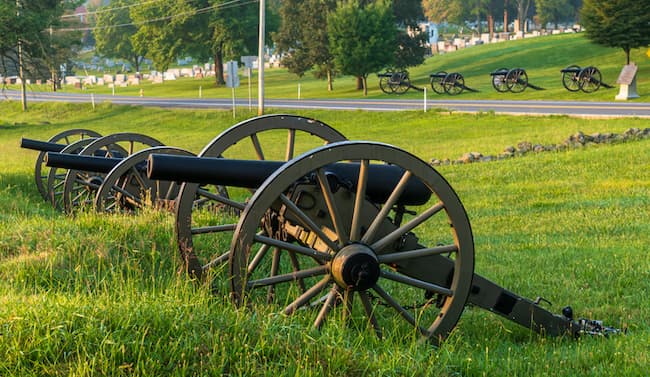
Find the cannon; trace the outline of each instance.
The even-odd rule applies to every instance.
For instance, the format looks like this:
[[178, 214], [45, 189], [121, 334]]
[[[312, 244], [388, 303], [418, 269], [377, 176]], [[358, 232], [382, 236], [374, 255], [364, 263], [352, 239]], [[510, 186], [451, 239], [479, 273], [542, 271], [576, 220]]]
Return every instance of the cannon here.
[[571, 65], [561, 70], [562, 76], [562, 85], [569, 91], [576, 92], [581, 90], [586, 93], [591, 93], [597, 91], [602, 86], [606, 88], [612, 88], [614, 87], [603, 82], [601, 73], [597, 67], [591, 66], [581, 68], [579, 65]]
[[412, 88], [416, 90], [422, 91], [423, 89], [417, 87], [412, 84], [409, 77], [409, 73], [406, 71], [390, 71], [390, 70], [384, 73], [378, 73], [380, 90], [387, 94], [401, 94], [405, 93]]
[[[93, 204], [96, 211], [133, 210], [149, 204], [171, 208], [175, 206], [177, 195], [185, 221], [176, 225], [184, 242], [178, 242], [192, 248], [192, 237], [199, 234], [206, 240], [211, 232], [195, 220], [201, 216], [192, 216], [193, 211], [213, 210], [221, 206], [220, 201], [229, 200], [228, 187], [207, 185], [200, 186], [188, 184], [184, 187], [171, 183], [159, 181], [150, 181], [144, 174], [143, 163], [150, 153], [165, 153], [177, 155], [194, 155], [180, 148], [162, 146], [160, 141], [141, 134], [123, 133], [95, 139], [85, 139], [84, 143], [75, 147], [22, 138], [21, 147], [49, 152], [48, 165], [51, 169], [49, 176], [49, 197], [57, 207], [69, 211], [80, 206]], [[203, 157], [237, 155], [243, 158], [289, 160], [295, 155], [327, 142], [345, 140], [345, 136], [322, 122], [304, 117], [282, 114], [257, 117], [238, 123], [220, 134], [206, 145], [199, 155]], [[276, 145], [286, 142], [283, 155], [277, 156], [264, 149], [265, 144]], [[104, 164], [99, 159], [85, 158], [91, 156], [108, 158]], [[65, 153], [67, 156], [57, 156], [56, 153]]]
[[537, 90], [544, 90], [544, 88], [534, 85], [529, 82], [527, 72], [522, 68], [515, 68], [511, 69], [505, 68], [500, 68], [490, 73], [492, 85], [497, 92], [508, 92], [519, 93], [524, 91], [528, 87]]
[[45, 144], [33, 143], [29, 144], [30, 141], [38, 142], [39, 141], [23, 139], [27, 143], [25, 144], [21, 143], [21, 147], [33, 149], [40, 152], [36, 159], [34, 173], [35, 171], [35, 180], [37, 188], [44, 200], [49, 201], [49, 191], [47, 187], [47, 180], [48, 176], [44, 170], [44, 159], [46, 151], [57, 151], [59, 152], [65, 148], [65, 146], [75, 143], [80, 140], [90, 140], [101, 136], [100, 134], [94, 131], [86, 129], [70, 129], [57, 134], [53, 136], [43, 143], [57, 144], [56, 150], [50, 150]]
[[430, 75], [430, 84], [433, 91], [438, 94], [446, 93], [450, 95], [457, 95], [463, 92], [464, 89], [472, 92], [478, 92], [478, 90], [465, 86], [463, 75], [456, 72], [448, 73], [444, 71], [440, 71]]
[[[40, 151], [37, 165], [44, 165], [50, 168], [43, 186], [46, 193], [46, 197], [55, 207], [69, 212], [76, 207], [82, 205], [92, 204], [96, 196], [97, 190], [105, 180], [111, 169], [95, 170], [94, 166], [83, 167], [79, 165], [73, 166], [45, 164], [46, 156], [54, 154], [64, 154], [69, 157], [76, 156], [90, 156], [115, 160], [129, 160], [122, 167], [138, 163], [135, 158], [129, 159], [130, 156], [144, 149], [156, 146], [163, 146], [160, 141], [145, 135], [134, 133], [119, 133], [102, 137], [84, 138], [66, 145], [52, 142], [44, 142], [23, 138], [21, 142], [21, 147]], [[110, 177], [111, 187], [117, 189], [120, 185], [125, 186], [124, 180], [126, 176], [118, 183], [115, 174]], [[113, 199], [115, 193], [106, 191], [102, 195], [104, 201]], [[131, 182], [135, 182], [141, 178], [132, 177]], [[118, 165], [113, 160], [113, 166]], [[38, 176], [44, 176], [40, 172]], [[142, 160], [146, 159], [145, 155]]]
[[261, 304], [272, 305], [287, 315], [303, 314], [312, 318], [314, 327], [320, 328], [328, 318], [343, 318], [382, 337], [387, 331], [409, 337], [415, 331], [423, 338], [439, 344], [454, 329], [467, 303], [490, 311], [540, 333], [554, 336], [591, 334], [606, 335], [619, 332], [598, 321], [574, 318], [573, 310], [567, 306], [557, 315], [542, 307], [543, 299], [528, 300], [474, 273], [474, 242], [469, 219], [459, 198], [447, 181], [431, 166], [417, 157], [394, 146], [370, 142], [340, 141], [318, 147], [286, 162], [160, 155], [152, 154], [148, 159], [149, 178], [242, 187], [255, 190], [243, 206], [237, 224], [228, 229], [233, 232], [229, 249], [223, 250], [218, 242], [212, 245], [213, 265], [227, 263], [227, 278], [219, 279], [217, 271], [209, 275], [214, 291], [228, 290], [235, 303], [245, 308]]

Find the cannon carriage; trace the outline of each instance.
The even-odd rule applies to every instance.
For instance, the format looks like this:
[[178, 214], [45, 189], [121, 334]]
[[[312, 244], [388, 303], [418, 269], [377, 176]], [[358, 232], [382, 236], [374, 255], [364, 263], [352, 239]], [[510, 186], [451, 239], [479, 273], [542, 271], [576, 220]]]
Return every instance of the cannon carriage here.
[[602, 81], [602, 75], [598, 68], [593, 66], [581, 67], [577, 65], [571, 65], [559, 71], [562, 73], [562, 84], [568, 91], [575, 92], [582, 91], [586, 93], [591, 93], [597, 91], [601, 86], [607, 88], [612, 88], [614, 87]]
[[505, 92], [520, 93], [529, 87], [536, 90], [544, 90], [544, 88], [531, 84], [529, 81], [527, 72], [522, 68], [515, 68], [511, 69], [505, 68], [500, 68], [490, 73], [492, 86], [498, 92], [504, 93]]
[[416, 90], [422, 91], [423, 89], [417, 87], [412, 84], [409, 75], [408, 71], [392, 71], [390, 70], [384, 73], [378, 73], [379, 81], [379, 86], [382, 91], [387, 94], [403, 94], [412, 88]]
[[152, 154], [147, 163], [150, 178], [222, 185], [255, 190], [245, 203], [234, 203], [241, 214], [236, 224], [231, 224], [222, 236], [231, 236], [230, 248], [216, 246], [224, 243], [213, 242], [211, 266], [228, 266], [201, 276], [218, 292], [228, 290], [238, 306], [253, 307], [260, 304], [273, 305], [286, 315], [304, 313], [312, 318], [314, 327], [319, 328], [329, 319], [342, 317], [382, 337], [387, 332], [410, 333], [414, 330], [423, 338], [437, 343], [445, 339], [455, 326], [465, 306], [469, 303], [495, 313], [535, 331], [552, 336], [614, 333], [618, 330], [602, 326], [602, 322], [574, 318], [572, 308], [566, 307], [558, 315], [541, 306], [541, 300], [526, 299], [474, 273], [474, 243], [468, 217], [459, 198], [445, 179], [427, 163], [396, 147], [380, 143], [341, 141], [322, 146], [286, 162], [263, 160], [258, 161], [221, 158], [181, 157]]
[[433, 91], [438, 94], [442, 94], [445, 93], [451, 95], [456, 95], [461, 94], [465, 90], [473, 92], [478, 92], [478, 90], [467, 87], [462, 74], [455, 72], [448, 73], [444, 71], [440, 71], [430, 75], [430, 84]]

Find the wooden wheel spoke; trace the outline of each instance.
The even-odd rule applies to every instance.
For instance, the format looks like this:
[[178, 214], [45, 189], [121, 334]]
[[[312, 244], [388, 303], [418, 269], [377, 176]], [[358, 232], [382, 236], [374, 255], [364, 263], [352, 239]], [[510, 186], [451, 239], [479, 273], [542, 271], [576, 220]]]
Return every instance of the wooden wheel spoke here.
[[265, 160], [265, 157], [258, 137], [257, 134], [252, 134], [250, 137], [255, 151], [258, 159], [261, 160]]
[[296, 281], [296, 280], [310, 277], [323, 275], [328, 273], [329, 269], [326, 265], [322, 265], [311, 268], [293, 272], [289, 273], [272, 276], [266, 278], [262, 278], [254, 280], [249, 280], [247, 283], [247, 288], [251, 289], [283, 283]]
[[439, 255], [458, 252], [458, 247], [454, 244], [446, 245], [429, 248], [424, 248], [415, 250], [399, 252], [384, 254], [377, 256], [379, 262], [381, 263], [388, 264], [406, 260], [430, 256]]
[[333, 258], [330, 254], [317, 251], [313, 249], [287, 242], [260, 235], [255, 235], [254, 240], [258, 242], [281, 248], [282, 249], [294, 252], [314, 258], [321, 262], [325, 262], [330, 260]]
[[348, 244], [349, 237], [345, 229], [338, 209], [327, 178], [324, 169], [321, 168], [317, 170], [318, 181], [324, 197], [328, 210], [331, 219], [335, 228], [335, 231], [338, 237], [338, 241], [340, 245]]
[[362, 160], [360, 164], [359, 177], [358, 177], [356, 194], [353, 212], [352, 221], [350, 232], [350, 241], [358, 241], [360, 238], [361, 225], [360, 224], [362, 217], [361, 211], [365, 200], [368, 175], [368, 170], [369, 160]]
[[198, 195], [208, 199], [213, 200], [233, 208], [240, 210], [244, 210], [246, 204], [239, 202], [235, 201], [218, 194], [213, 193], [204, 189], [198, 189], [197, 192]]
[[426, 335], [429, 332], [424, 328], [417, 325], [415, 318], [383, 289], [378, 285], [374, 285], [373, 289], [383, 300], [402, 316], [402, 318], [414, 327], [418, 328], [421, 333]]
[[375, 252], [379, 252], [393, 243], [403, 235], [409, 232], [444, 208], [444, 204], [442, 202], [438, 202], [425, 211], [390, 233], [381, 239], [372, 244], [371, 247]]
[[219, 225], [211, 226], [207, 226], [195, 227], [191, 228], [191, 234], [193, 235], [213, 233], [228, 231], [234, 231], [237, 225], [233, 223], [231, 224]]
[[319, 239], [323, 241], [329, 248], [335, 251], [339, 251], [340, 247], [335, 241], [330, 239], [314, 221], [306, 214], [292, 201], [283, 194], [279, 196], [282, 202], [287, 208], [292, 213], [297, 216], [304, 226], [317, 235]]
[[339, 294], [339, 290], [340, 288], [337, 284], [333, 284], [333, 286], [330, 291], [327, 295], [322, 307], [318, 314], [318, 315], [314, 323], [314, 328], [320, 329], [324, 321], [334, 305], [336, 298]]
[[202, 270], [207, 270], [214, 267], [222, 264], [227, 262], [229, 258], [230, 252], [226, 252], [211, 260], [206, 264], [202, 266]]
[[289, 160], [293, 159], [295, 151], [295, 146], [296, 130], [294, 129], [288, 129], [287, 142], [287, 144], [285, 154], [285, 161], [289, 161]]
[[248, 273], [249, 274], [256, 269], [259, 264], [263, 259], [270, 248], [270, 245], [265, 244], [261, 245], [261, 246], [256, 254], [248, 265], [247, 269]]
[[376, 232], [378, 231], [382, 222], [388, 215], [393, 206], [397, 201], [406, 187], [409, 179], [412, 175], [410, 171], [406, 171], [402, 176], [400, 180], [393, 190], [386, 202], [373, 221], [364, 235], [361, 241], [363, 243], [369, 244], [375, 237]]
[[331, 275], [327, 274], [317, 283], [303, 293], [299, 296], [285, 308], [284, 312], [287, 316], [291, 314], [301, 307], [308, 304], [313, 298], [322, 292], [325, 288], [331, 281]]
[[366, 291], [360, 291], [359, 294], [364, 310], [369, 321], [374, 330], [376, 335], [381, 339], [383, 335], [380, 327], [375, 315], [374, 316], [374, 311], [373, 306], [368, 295]]
[[453, 292], [451, 289], [410, 277], [392, 272], [381, 270], [381, 277], [394, 281], [408, 285], [426, 290], [426, 291], [444, 295], [447, 296], [453, 296]]

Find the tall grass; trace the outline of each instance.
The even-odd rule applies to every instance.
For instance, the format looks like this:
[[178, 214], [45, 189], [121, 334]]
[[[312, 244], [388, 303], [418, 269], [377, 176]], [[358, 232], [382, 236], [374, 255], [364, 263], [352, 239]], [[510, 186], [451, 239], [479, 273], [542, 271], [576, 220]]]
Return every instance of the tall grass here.
[[[650, 145], [648, 140], [531, 155], [495, 162], [447, 166], [438, 168], [460, 195], [470, 217], [476, 242], [476, 272], [527, 298], [544, 297], [555, 312], [570, 304], [577, 315], [604, 320], [607, 325], [629, 328], [628, 335], [609, 338], [545, 338], [485, 311], [468, 306], [452, 336], [439, 348], [417, 342], [411, 337], [389, 336], [379, 341], [363, 322], [348, 326], [332, 317], [321, 331], [312, 330], [308, 316], [284, 316], [261, 304], [256, 311], [237, 309], [222, 291], [213, 295], [210, 288], [189, 280], [180, 270], [173, 233], [173, 214], [149, 209], [135, 215], [100, 215], [82, 212], [72, 217], [55, 211], [39, 197], [32, 179], [35, 152], [18, 149], [20, 136], [44, 139], [64, 129], [83, 126], [105, 134], [120, 131], [137, 131], [157, 137], [164, 142], [198, 152], [209, 140], [234, 123], [230, 112], [166, 110], [103, 105], [94, 111], [89, 106], [34, 104], [25, 116], [15, 103], [2, 102], [0, 112], [0, 376], [176, 375], [292, 376], [459, 376], [594, 376], [646, 375], [649, 363], [650, 329], [647, 295], [650, 290], [650, 261], [646, 255], [650, 241]], [[630, 127], [647, 127], [648, 122], [641, 119], [587, 120], [558, 117], [523, 118], [490, 114], [452, 115], [411, 112], [378, 114], [374, 113], [313, 111], [303, 114], [327, 122], [352, 139], [376, 140], [399, 145], [425, 159], [455, 157], [469, 151], [495, 153], [522, 140], [557, 144], [575, 132], [621, 132]]]

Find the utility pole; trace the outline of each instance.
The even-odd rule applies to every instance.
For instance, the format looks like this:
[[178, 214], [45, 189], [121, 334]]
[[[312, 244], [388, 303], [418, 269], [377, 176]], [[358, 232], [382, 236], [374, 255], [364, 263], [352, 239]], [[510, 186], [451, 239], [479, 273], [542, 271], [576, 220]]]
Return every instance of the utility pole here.
[[258, 115], [264, 115], [264, 46], [265, 24], [265, 0], [259, 0], [259, 26], [258, 61]]
[[[27, 110], [26, 93], [26, 86], [24, 77], [23, 64], [22, 42], [18, 34], [18, 47], [17, 45], [18, 51], [19, 77], [21, 81], [21, 99], [23, 113]], [[20, 0], [16, 0], [17, 12], [17, 18], [19, 18], [21, 14], [20, 13], [21, 5], [19, 1]]]

